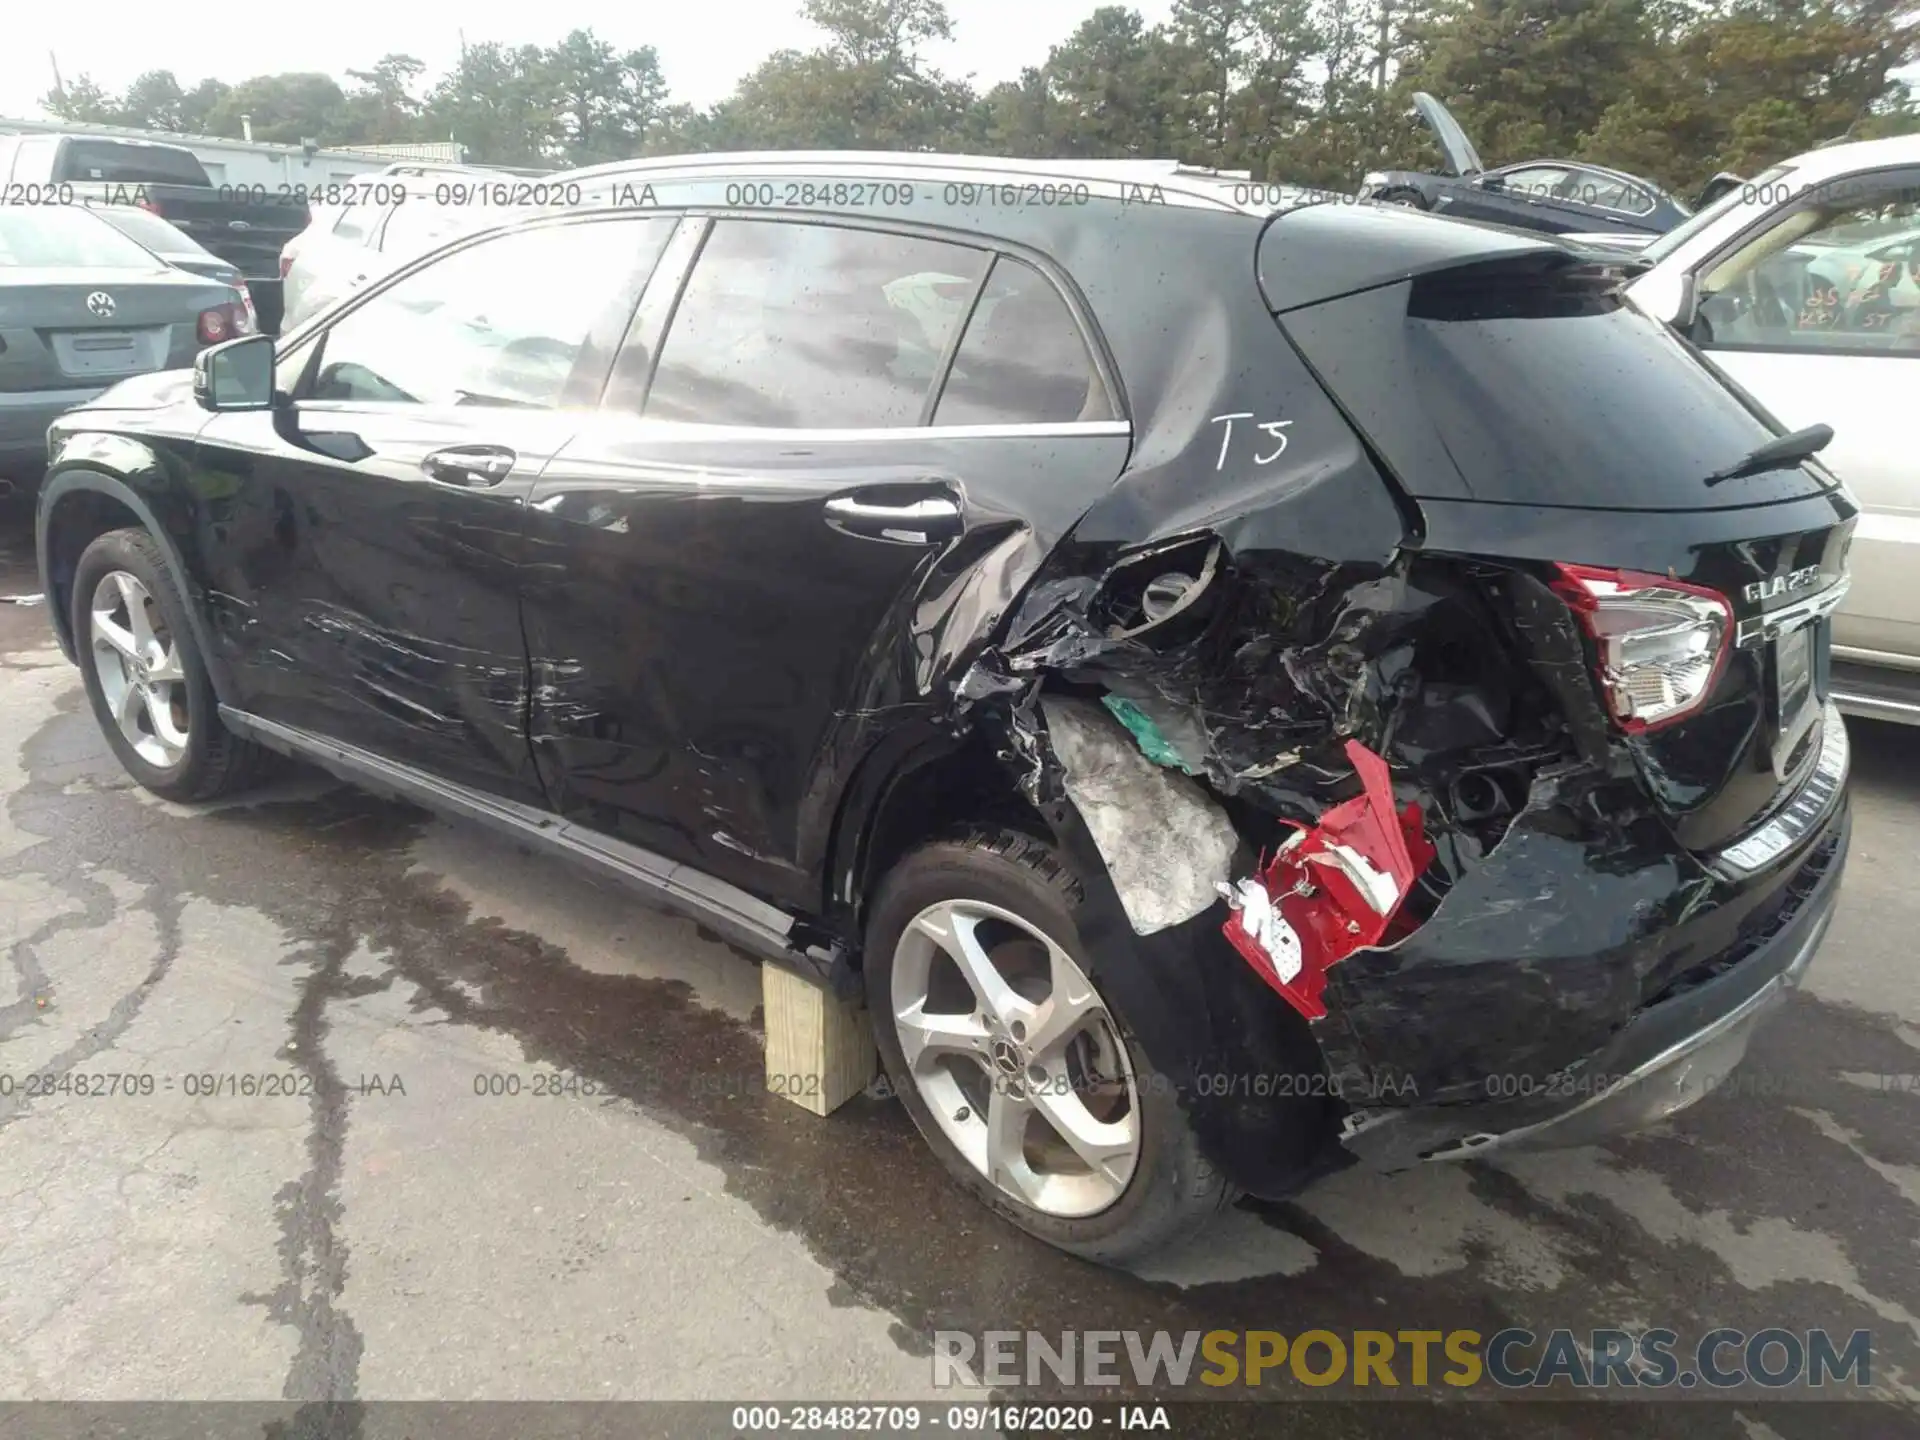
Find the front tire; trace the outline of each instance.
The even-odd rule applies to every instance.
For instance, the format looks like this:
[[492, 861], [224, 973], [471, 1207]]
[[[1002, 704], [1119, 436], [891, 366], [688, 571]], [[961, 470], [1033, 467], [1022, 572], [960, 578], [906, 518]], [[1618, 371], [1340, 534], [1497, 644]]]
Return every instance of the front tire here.
[[1155, 1071], [1126, 1020], [1093, 985], [1075, 918], [1084, 890], [1048, 845], [1013, 830], [989, 829], [925, 845], [899, 863], [880, 888], [866, 933], [865, 982], [878, 1047], [890, 1079], [926, 1141], [957, 1180], [996, 1213], [1057, 1248], [1107, 1264], [1134, 1260], [1197, 1228], [1229, 1203], [1234, 1194], [1204, 1156], [1171, 1085]]
[[145, 530], [129, 528], [102, 534], [85, 549], [76, 566], [70, 601], [70, 624], [87, 694], [100, 727], [124, 768], [142, 787], [166, 799], [190, 804], [237, 792], [255, 783], [269, 765], [269, 753], [227, 731], [218, 719], [218, 701], [194, 639], [182, 593], [163, 550]]

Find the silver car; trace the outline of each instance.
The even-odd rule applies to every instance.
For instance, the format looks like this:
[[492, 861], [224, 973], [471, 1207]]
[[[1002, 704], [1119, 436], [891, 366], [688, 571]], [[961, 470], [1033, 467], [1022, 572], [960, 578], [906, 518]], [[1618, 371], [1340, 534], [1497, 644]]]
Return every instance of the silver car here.
[[0, 476], [13, 482], [34, 480], [45, 463], [47, 426], [59, 415], [130, 375], [189, 366], [201, 348], [251, 331], [251, 318], [237, 292], [221, 282], [171, 267], [85, 207], [57, 205], [0, 205]]

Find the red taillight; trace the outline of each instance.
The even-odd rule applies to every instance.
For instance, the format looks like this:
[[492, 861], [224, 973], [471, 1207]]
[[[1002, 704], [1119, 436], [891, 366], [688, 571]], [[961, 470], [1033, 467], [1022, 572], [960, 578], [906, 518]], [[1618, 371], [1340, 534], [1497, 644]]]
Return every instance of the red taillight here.
[[285, 280], [294, 262], [294, 257], [289, 253], [283, 250], [279, 258], [278, 270], [280, 279]]
[[1657, 575], [1560, 563], [1552, 587], [1574, 611], [1597, 648], [1599, 686], [1611, 715], [1627, 732], [1636, 733], [1674, 723], [1697, 711], [1711, 695], [1731, 650], [1734, 617], [1728, 600], [1719, 592]]
[[134, 202], [135, 207], [153, 215], [161, 216], [163, 212], [157, 203], [149, 199], [147, 200], [139, 200]]
[[255, 333], [257, 326], [250, 295], [243, 284], [235, 288], [236, 300], [201, 312], [198, 319], [197, 334], [202, 345], [212, 345], [230, 339]]

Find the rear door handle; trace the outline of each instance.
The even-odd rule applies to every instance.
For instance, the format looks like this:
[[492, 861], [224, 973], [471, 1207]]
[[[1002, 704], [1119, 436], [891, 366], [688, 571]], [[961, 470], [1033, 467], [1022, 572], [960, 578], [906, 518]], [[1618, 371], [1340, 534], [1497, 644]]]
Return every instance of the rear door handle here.
[[927, 544], [957, 536], [964, 527], [961, 505], [948, 495], [924, 495], [910, 500], [886, 501], [864, 498], [857, 494], [833, 497], [824, 506], [828, 526], [852, 536], [912, 544]]
[[421, 468], [431, 478], [444, 483], [470, 487], [487, 487], [499, 484], [511, 473], [517, 458], [514, 451], [498, 446], [457, 446], [434, 451], [421, 460]]

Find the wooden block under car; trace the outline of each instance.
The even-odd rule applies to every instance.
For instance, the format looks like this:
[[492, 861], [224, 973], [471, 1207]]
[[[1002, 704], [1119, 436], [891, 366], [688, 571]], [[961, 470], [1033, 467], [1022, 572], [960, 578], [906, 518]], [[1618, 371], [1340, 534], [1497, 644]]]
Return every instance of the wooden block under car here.
[[877, 1060], [868, 1014], [862, 1005], [834, 998], [824, 987], [770, 962], [761, 966], [765, 1031], [767, 1088], [818, 1115], [826, 1116], [867, 1087], [876, 1072]]

